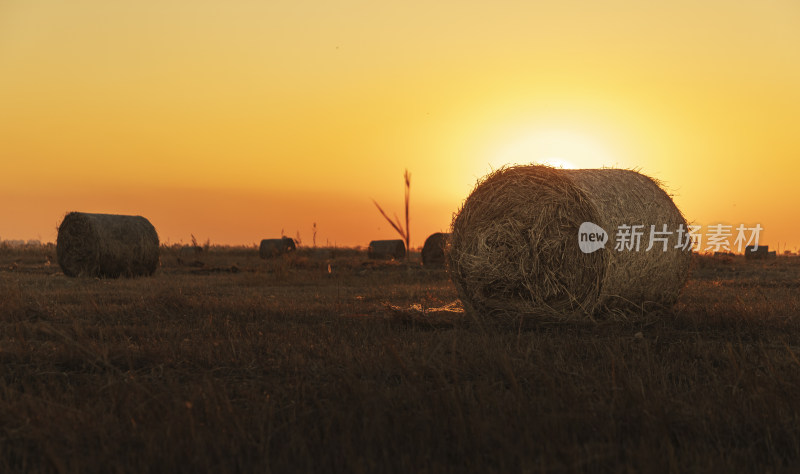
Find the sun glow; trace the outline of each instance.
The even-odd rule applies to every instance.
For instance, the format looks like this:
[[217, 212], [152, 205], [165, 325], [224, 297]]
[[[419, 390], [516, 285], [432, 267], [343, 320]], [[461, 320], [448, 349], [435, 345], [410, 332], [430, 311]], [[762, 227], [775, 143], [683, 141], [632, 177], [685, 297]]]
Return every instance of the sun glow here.
[[555, 168], [566, 169], [576, 169], [576, 166], [572, 163], [566, 160], [556, 157], [549, 157], [551, 158], [546, 158], [537, 162], [538, 164], [550, 166]]
[[607, 149], [604, 145], [590, 136], [571, 131], [559, 130], [539, 130], [532, 133], [527, 133], [504, 143], [492, 157], [491, 162], [493, 167], [515, 164], [522, 164], [537, 163], [564, 169], [589, 168], [595, 168], [618, 165], [617, 160]]

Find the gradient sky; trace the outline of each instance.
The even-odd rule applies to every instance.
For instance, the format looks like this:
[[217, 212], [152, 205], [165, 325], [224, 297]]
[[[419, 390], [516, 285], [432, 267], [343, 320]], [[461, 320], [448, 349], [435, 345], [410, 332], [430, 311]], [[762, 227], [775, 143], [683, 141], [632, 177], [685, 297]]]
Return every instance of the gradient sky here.
[[800, 245], [798, 182], [800, 175], [800, 4], [796, 0], [692, 1], [403, 1], [202, 1], [0, 0], [0, 238], [55, 241], [57, 224], [67, 211], [143, 214], [155, 225], [163, 242], [189, 242], [190, 236], [220, 244], [251, 244], [282, 233], [312, 244], [312, 223], [318, 224], [317, 244], [359, 245], [396, 235], [372, 205], [373, 197], [390, 213], [402, 211], [404, 168], [412, 173], [411, 206], [412, 246], [420, 246], [429, 233], [448, 229], [452, 216], [480, 176], [504, 164], [549, 160], [579, 167], [632, 167], [663, 181], [688, 219], [698, 224], [762, 225], [761, 243], [796, 250]]

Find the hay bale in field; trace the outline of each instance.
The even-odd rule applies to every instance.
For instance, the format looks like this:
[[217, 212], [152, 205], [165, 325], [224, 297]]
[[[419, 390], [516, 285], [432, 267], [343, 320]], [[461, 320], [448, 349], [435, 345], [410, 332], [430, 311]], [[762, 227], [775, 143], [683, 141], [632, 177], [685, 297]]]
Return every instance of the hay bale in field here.
[[769, 251], [768, 245], [759, 245], [758, 247], [752, 246], [746, 246], [744, 254], [747, 259], [767, 259], [776, 257], [776, 251]]
[[445, 264], [445, 251], [450, 234], [438, 232], [430, 235], [425, 242], [421, 253], [423, 265], [428, 266], [441, 266]]
[[159, 264], [159, 240], [156, 230], [146, 218], [139, 216], [118, 215], [71, 212], [65, 216], [58, 229], [57, 244], [57, 256], [59, 264], [66, 276], [86, 276], [115, 278], [122, 276], [140, 276], [153, 274]]
[[368, 258], [373, 259], [392, 259], [399, 260], [404, 258], [406, 254], [405, 241], [398, 239], [393, 240], [374, 240], [369, 243], [368, 252]]
[[[543, 166], [515, 166], [497, 170], [481, 180], [453, 219], [448, 258], [453, 279], [466, 309], [472, 313], [486, 315], [519, 314], [537, 316], [588, 316], [605, 309], [640, 309], [653, 306], [669, 306], [675, 302], [688, 277], [691, 252], [677, 247], [679, 226], [686, 230], [686, 221], [670, 198], [653, 179], [633, 171], [621, 169], [564, 170]], [[620, 233], [635, 235], [631, 230], [619, 226], [641, 226], [640, 250], [615, 248], [621, 243], [635, 243], [635, 239], [620, 239]], [[651, 232], [654, 225], [654, 248], [647, 250]], [[583, 248], [579, 240], [579, 229], [583, 231]], [[664, 224], [671, 234], [661, 234]]]
[[278, 256], [296, 250], [296, 246], [294, 240], [288, 237], [283, 237], [279, 239], [263, 239], [260, 244], [259, 251], [259, 256], [262, 258], [269, 258]]
[[179, 252], [180, 257], [193, 257], [201, 255], [203, 252], [203, 247], [195, 245], [188, 245], [180, 247]]

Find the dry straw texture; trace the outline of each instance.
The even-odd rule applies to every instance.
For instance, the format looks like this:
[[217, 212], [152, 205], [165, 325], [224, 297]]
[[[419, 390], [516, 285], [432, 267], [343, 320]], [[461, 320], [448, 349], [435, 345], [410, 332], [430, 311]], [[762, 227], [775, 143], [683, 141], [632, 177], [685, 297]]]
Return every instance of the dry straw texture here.
[[288, 237], [283, 237], [279, 239], [263, 239], [260, 244], [259, 249], [259, 256], [262, 258], [269, 258], [278, 256], [296, 250], [296, 245], [293, 239]]
[[[672, 305], [687, 281], [691, 252], [675, 248], [678, 242], [677, 228], [687, 223], [670, 198], [653, 179], [633, 171], [620, 169], [561, 170], [543, 166], [515, 166], [494, 171], [479, 183], [454, 217], [448, 257], [453, 279], [466, 309], [474, 315], [516, 315], [570, 317], [591, 316], [605, 310], [641, 310]], [[578, 231], [583, 222], [593, 222], [607, 231], [609, 240], [605, 248], [585, 254], [579, 248]], [[640, 251], [615, 251], [616, 230], [622, 225], [644, 225]], [[653, 249], [646, 251], [650, 237], [650, 224], [660, 231], [664, 223], [671, 232], [666, 252], [657, 240]]]
[[406, 248], [403, 240], [396, 239], [392, 240], [374, 240], [369, 243], [368, 252], [368, 258], [373, 259], [391, 259], [400, 260], [404, 258], [406, 254]]
[[124, 276], [140, 276], [153, 274], [159, 264], [159, 240], [156, 230], [145, 217], [136, 216], [80, 213], [72, 212], [65, 216], [58, 229], [57, 246], [57, 254], [59, 265], [67, 276], [117, 277]]
[[445, 250], [450, 234], [438, 232], [430, 235], [425, 242], [421, 253], [423, 265], [428, 266], [441, 266], [445, 264]]

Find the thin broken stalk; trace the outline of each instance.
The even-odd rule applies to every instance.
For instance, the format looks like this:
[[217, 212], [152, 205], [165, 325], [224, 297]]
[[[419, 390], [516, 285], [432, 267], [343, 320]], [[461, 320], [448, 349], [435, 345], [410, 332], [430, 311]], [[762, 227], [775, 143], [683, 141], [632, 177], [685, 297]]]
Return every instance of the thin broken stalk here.
[[381, 214], [389, 223], [401, 237], [404, 240], [407, 252], [406, 253], [406, 259], [409, 259], [410, 247], [410, 239], [409, 226], [410, 220], [409, 213], [410, 191], [410, 174], [406, 168], [404, 175], [405, 187], [405, 229], [396, 213], [394, 222], [386, 213], [377, 202], [373, 198], [373, 202]]

